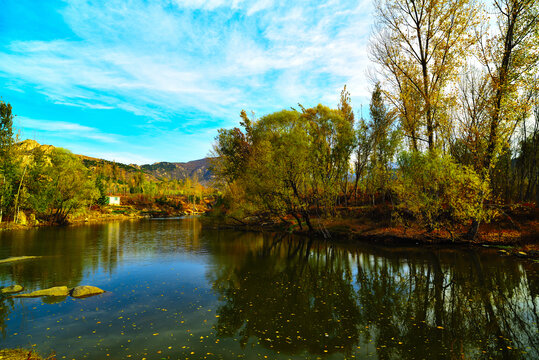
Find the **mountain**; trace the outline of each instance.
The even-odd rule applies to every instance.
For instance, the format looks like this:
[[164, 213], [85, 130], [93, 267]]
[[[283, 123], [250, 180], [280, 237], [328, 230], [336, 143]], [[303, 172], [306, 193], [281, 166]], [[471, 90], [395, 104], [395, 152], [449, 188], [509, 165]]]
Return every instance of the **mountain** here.
[[[76, 155], [81, 159], [86, 167], [92, 170], [97, 170], [97, 168], [110, 167], [114, 167], [119, 169], [128, 174], [133, 174], [143, 172], [145, 177], [149, 181], [153, 181], [166, 179], [171, 180], [183, 180], [187, 178], [197, 178], [200, 183], [207, 184], [211, 181], [212, 177], [210, 169], [210, 162], [211, 158], [207, 158], [186, 162], [159, 162], [152, 164], [141, 165], [131, 164], [125, 164], [83, 155]], [[18, 148], [23, 152], [28, 153], [32, 152], [34, 149], [39, 148], [47, 154], [55, 148], [51, 145], [41, 145], [33, 140], [25, 140], [17, 143]]]
[[182, 180], [186, 178], [194, 179], [196, 177], [200, 183], [207, 183], [211, 180], [212, 176], [210, 169], [210, 158], [205, 158], [188, 162], [160, 162], [149, 165], [142, 165], [141, 168], [144, 172], [150, 174], [159, 179], [173, 179]]

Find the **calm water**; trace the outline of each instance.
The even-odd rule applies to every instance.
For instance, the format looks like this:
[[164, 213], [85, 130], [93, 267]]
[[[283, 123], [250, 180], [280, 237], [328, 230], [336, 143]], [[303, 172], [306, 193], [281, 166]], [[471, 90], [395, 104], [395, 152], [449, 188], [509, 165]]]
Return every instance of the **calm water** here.
[[55, 351], [58, 359], [205, 359], [331, 359], [354, 358], [413, 359], [539, 358], [539, 277], [537, 265], [498, 255], [496, 251], [442, 250], [411, 248], [386, 248], [369, 245], [329, 245], [304, 239], [203, 229], [198, 219], [188, 219], [114, 223], [56, 229], [43, 229], [0, 233], [0, 257], [35, 255], [42, 258], [0, 265], [0, 285], [21, 284], [29, 291], [60, 285], [94, 285], [107, 290], [106, 294], [84, 299], [0, 299], [1, 348], [32, 346], [44, 355]]

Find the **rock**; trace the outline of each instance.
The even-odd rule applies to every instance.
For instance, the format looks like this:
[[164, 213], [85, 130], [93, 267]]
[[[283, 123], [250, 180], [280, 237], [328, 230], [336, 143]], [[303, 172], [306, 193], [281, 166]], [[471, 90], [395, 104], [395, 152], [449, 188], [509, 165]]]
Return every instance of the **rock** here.
[[5, 294], [16, 293], [17, 293], [23, 290], [24, 288], [20, 285], [15, 284], [1, 289], [1, 293]]
[[51, 296], [67, 296], [69, 293], [69, 289], [65, 286], [57, 286], [59, 287], [54, 287], [47, 289], [39, 290], [26, 294], [15, 295], [14, 297], [30, 297]]
[[17, 219], [17, 223], [21, 225], [28, 225], [27, 217], [23, 211], [19, 211], [18, 214]]
[[31, 213], [29, 217], [28, 222], [30, 225], [34, 225], [34, 226], [39, 224], [39, 221], [36, 219], [35, 214]]
[[71, 291], [70, 296], [78, 298], [82, 297], [86, 297], [100, 294], [105, 292], [105, 291], [97, 287], [91, 286], [78, 286], [74, 288]]

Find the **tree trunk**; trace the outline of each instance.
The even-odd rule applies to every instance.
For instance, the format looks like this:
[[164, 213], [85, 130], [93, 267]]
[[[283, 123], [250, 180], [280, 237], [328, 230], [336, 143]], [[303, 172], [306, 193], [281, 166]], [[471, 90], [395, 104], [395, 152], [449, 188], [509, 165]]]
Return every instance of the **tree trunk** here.
[[474, 241], [476, 238], [478, 233], [480, 222], [478, 219], [473, 219], [472, 223], [470, 227], [466, 236], [467, 239], [472, 240]]

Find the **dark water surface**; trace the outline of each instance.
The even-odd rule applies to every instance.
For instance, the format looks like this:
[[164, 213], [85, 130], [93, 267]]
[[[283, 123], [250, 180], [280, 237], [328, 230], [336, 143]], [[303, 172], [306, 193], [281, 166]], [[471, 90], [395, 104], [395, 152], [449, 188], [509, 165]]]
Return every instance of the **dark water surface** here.
[[22, 284], [29, 291], [55, 286], [93, 285], [108, 290], [105, 294], [85, 299], [1, 298], [0, 317], [1, 335], [0, 348], [33, 347], [43, 355], [55, 351], [57, 358], [78, 359], [318, 359], [367, 358], [394, 359], [539, 359], [539, 277], [537, 265], [489, 251], [378, 247], [373, 245], [332, 245], [305, 239], [204, 229], [196, 218], [187, 219], [113, 223], [74, 227], [0, 232], [0, 258], [35, 255], [41, 258], [0, 265], [0, 285]]

